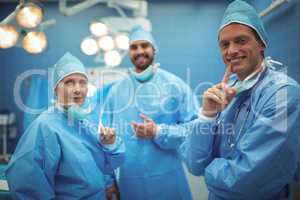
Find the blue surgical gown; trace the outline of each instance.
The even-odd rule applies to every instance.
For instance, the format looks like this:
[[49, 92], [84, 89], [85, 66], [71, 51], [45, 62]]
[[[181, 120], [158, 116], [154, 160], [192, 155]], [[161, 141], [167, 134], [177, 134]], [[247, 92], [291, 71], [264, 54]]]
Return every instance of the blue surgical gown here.
[[124, 159], [124, 145], [119, 138], [114, 147], [101, 145], [94, 127], [87, 125], [75, 120], [68, 119], [66, 114], [51, 106], [47, 111], [43, 112], [28, 128], [22, 136], [10, 161], [6, 173], [7, 178], [11, 194], [14, 199], [37, 199], [41, 200], [56, 199], [74, 199], [105, 200], [105, 186], [104, 173], [109, 173], [120, 165]]
[[181, 148], [183, 156], [191, 173], [195, 175], [203, 175], [209, 191], [209, 200], [219, 200], [223, 199], [232, 200], [256, 199], [261, 200], [274, 200], [283, 199], [288, 191], [287, 187], [293, 182], [299, 166], [300, 146], [299, 123], [300, 103], [300, 87], [296, 82], [284, 74], [267, 68], [259, 82], [251, 89], [238, 94], [224, 111], [220, 115], [215, 121], [212, 121], [200, 118], [180, 129], [185, 129], [191, 133]]
[[[190, 89], [183, 81], [174, 75], [159, 68], [154, 75], [149, 81], [141, 83], [130, 76], [119, 82], [114, 85], [107, 99], [104, 111], [103, 121], [106, 125], [115, 127], [118, 133], [122, 134], [121, 136], [125, 142], [126, 150], [125, 162], [120, 168], [117, 179], [122, 200], [190, 200], [191, 196], [187, 181], [182, 166], [178, 150], [185, 137], [184, 133], [174, 132], [166, 127], [171, 124], [178, 124], [190, 121], [196, 117], [197, 110], [196, 108], [197, 102]], [[139, 114], [144, 114], [153, 119], [156, 123], [161, 125], [161, 130], [154, 139], [145, 139], [137, 138], [131, 126], [131, 121], [143, 122]]]

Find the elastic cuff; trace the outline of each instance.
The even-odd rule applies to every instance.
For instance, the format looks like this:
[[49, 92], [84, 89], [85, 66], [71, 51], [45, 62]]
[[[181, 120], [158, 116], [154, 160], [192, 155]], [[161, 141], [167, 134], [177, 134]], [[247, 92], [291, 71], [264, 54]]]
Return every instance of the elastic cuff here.
[[216, 115], [213, 117], [208, 117], [203, 115], [202, 112], [202, 106], [199, 110], [198, 114], [198, 118], [203, 122], [212, 122], [216, 120], [217, 119], [217, 115]]
[[162, 129], [161, 125], [157, 125], [157, 129], [154, 139], [159, 137], [161, 133]]
[[102, 144], [101, 142], [102, 147], [106, 150], [111, 151], [116, 149], [120, 144], [120, 142], [121, 142], [119, 137], [118, 136], [113, 144]]
[[116, 142], [112, 143], [114, 144], [103, 144], [103, 147], [109, 150], [112, 150], [116, 148]]

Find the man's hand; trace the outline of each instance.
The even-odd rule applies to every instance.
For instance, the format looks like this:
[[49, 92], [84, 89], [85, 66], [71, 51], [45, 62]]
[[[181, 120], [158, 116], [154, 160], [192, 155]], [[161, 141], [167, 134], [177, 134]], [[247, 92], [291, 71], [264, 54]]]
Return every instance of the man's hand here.
[[150, 139], [154, 138], [158, 130], [158, 128], [155, 122], [150, 118], [142, 114], [140, 114], [140, 116], [144, 121], [144, 123], [131, 122], [134, 129], [136, 136], [142, 138], [146, 139]]
[[114, 128], [110, 128], [101, 126], [100, 131], [100, 139], [102, 144], [112, 144], [114, 143], [116, 139], [116, 135], [115, 130]]
[[230, 69], [228, 67], [227, 69], [223, 77], [223, 78], [222, 82], [216, 85], [215, 85], [204, 92], [203, 96], [202, 113], [203, 115], [209, 117], [213, 117], [217, 115], [217, 113], [223, 111], [228, 105], [234, 97], [236, 93], [236, 91], [234, 88], [226, 86], [229, 79], [229, 77], [232, 73]]
[[106, 189], [106, 196], [107, 200], [117, 200], [121, 199], [119, 197], [119, 192], [116, 186], [115, 185], [114, 183], [113, 185]]

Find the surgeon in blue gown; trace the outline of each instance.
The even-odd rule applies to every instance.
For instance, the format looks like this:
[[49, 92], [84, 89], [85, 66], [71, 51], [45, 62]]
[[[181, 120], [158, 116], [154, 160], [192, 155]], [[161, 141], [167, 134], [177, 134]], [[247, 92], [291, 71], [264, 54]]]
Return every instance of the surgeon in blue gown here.
[[83, 64], [75, 57], [67, 52], [56, 64], [54, 68], [53, 88], [56, 95], [56, 101], [54, 105], [40, 115], [27, 129], [20, 139], [16, 149], [9, 163], [6, 174], [11, 194], [14, 199], [34, 199], [38, 200], [59, 199], [74, 199], [106, 200], [106, 189], [104, 177], [104, 173], [109, 173], [120, 165], [124, 159], [124, 145], [117, 136], [114, 129], [101, 126], [98, 132], [98, 123], [89, 120], [89, 106], [84, 106], [87, 93], [87, 76]]
[[263, 24], [254, 8], [245, 2], [238, 0], [231, 3], [226, 10], [219, 31], [218, 39], [221, 52], [226, 68], [226, 72], [221, 83], [215, 85], [204, 92], [203, 97], [202, 107], [199, 113], [199, 118], [185, 127], [181, 127], [177, 130], [189, 128], [190, 133], [186, 141], [182, 146], [182, 153], [191, 173], [204, 176], [209, 193], [209, 200], [269, 200], [292, 199], [291, 186], [294, 182], [299, 169], [300, 139], [299, 129], [300, 97], [300, 88], [298, 83], [283, 73], [275, 70], [271, 60], [264, 57], [264, 51], [268, 45], [267, 36]]
[[124, 140], [126, 151], [125, 161], [116, 175], [119, 188], [120, 194], [122, 200], [190, 200], [191, 196], [188, 184], [184, 173], [179, 155], [178, 150], [185, 137], [184, 133], [173, 132], [173, 130], [167, 129], [167, 125], [172, 125], [188, 122], [197, 117], [196, 100], [187, 84], [179, 78], [172, 74], [160, 68], [154, 61], [154, 56], [157, 51], [157, 47], [152, 35], [140, 27], [135, 27], [130, 36], [130, 40], [129, 55], [135, 68], [130, 68], [128, 76], [113, 86], [104, 107], [103, 123], [116, 128], [117, 132]]

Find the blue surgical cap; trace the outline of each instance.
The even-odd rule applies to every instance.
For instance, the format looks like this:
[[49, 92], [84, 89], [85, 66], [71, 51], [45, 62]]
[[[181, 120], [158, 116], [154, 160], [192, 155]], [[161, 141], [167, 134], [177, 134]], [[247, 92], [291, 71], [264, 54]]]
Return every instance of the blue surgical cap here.
[[235, 0], [228, 6], [225, 12], [219, 29], [219, 33], [226, 26], [232, 23], [239, 23], [247, 26], [251, 28], [256, 31], [261, 40], [267, 48], [267, 46], [268, 40], [266, 31], [265, 30], [263, 23], [255, 9], [250, 5], [244, 1], [240, 0]]
[[145, 30], [140, 26], [137, 26], [133, 28], [129, 38], [129, 43], [132, 44], [133, 42], [141, 40], [149, 42], [153, 47], [157, 53], [158, 49], [156, 43], [151, 33]]
[[86, 78], [87, 76], [87, 72], [86, 74], [85, 68], [83, 64], [79, 59], [72, 55], [68, 52], [63, 56], [62, 56], [56, 64], [55, 63], [53, 74], [53, 88], [57, 88], [56, 87], [61, 80], [68, 76], [72, 74], [78, 73], [84, 75]]

